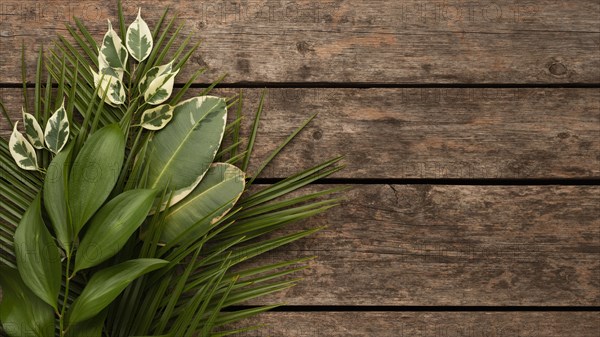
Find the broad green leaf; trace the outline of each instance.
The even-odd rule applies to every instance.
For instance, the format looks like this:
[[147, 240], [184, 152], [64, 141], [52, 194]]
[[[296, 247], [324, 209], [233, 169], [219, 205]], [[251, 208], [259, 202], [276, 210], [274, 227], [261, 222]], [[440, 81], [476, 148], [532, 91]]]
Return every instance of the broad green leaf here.
[[140, 93], [146, 92], [151, 82], [152, 82], [160, 76], [172, 73], [173, 69], [173, 61], [172, 61], [164, 65], [158, 66], [153, 67], [147, 71], [141, 79], [139, 83], [139, 89]]
[[53, 308], [57, 308], [58, 293], [60, 289], [62, 272], [59, 251], [50, 233], [46, 227], [42, 218], [41, 207], [41, 195], [39, 194], [24, 214], [14, 234], [14, 240], [17, 263], [18, 270], [24, 282], [29, 288], [34, 293], [45, 302], [52, 306]]
[[122, 263], [99, 271], [94, 274], [80, 295], [71, 306], [68, 321], [70, 325], [89, 319], [95, 316], [116, 299], [119, 295], [132, 281], [145, 274], [163, 267], [170, 262], [158, 259], [137, 259], [128, 261]]
[[227, 115], [227, 109], [225, 100], [221, 98], [212, 96], [202, 96], [183, 101], [174, 107], [174, 116], [172, 121], [164, 128], [156, 133], [150, 143], [146, 154], [148, 166], [148, 187], [160, 190], [168, 188], [174, 192], [170, 205], [174, 205], [194, 190], [210, 166], [219, 148], [223, 137]]
[[103, 337], [102, 333], [104, 328], [104, 323], [106, 319], [107, 314], [107, 310], [104, 311], [92, 318], [75, 324], [70, 326], [65, 336], [68, 337]]
[[165, 104], [154, 108], [144, 111], [141, 117], [141, 126], [146, 129], [155, 131], [164, 128], [171, 120], [173, 116], [173, 110], [175, 109], [167, 104]]
[[9, 142], [9, 148], [11, 155], [15, 161], [18, 166], [22, 169], [27, 170], [38, 170], [37, 156], [34, 148], [25, 138], [18, 130], [18, 120], [14, 126]]
[[32, 114], [26, 113], [24, 108], [22, 112], [23, 114], [23, 118], [25, 130], [25, 134], [35, 149], [40, 149], [44, 148], [44, 134], [41, 127], [38, 122]]
[[70, 129], [67, 114], [64, 105], [64, 99], [62, 104], [48, 120], [45, 129], [45, 141], [47, 146], [49, 150], [56, 154], [60, 152], [67, 142], [69, 138]]
[[72, 149], [72, 145], [70, 143], [65, 149], [55, 156], [48, 168], [44, 181], [43, 193], [44, 205], [51, 221], [52, 226], [59, 242], [65, 251], [69, 252], [73, 241], [72, 227], [70, 223], [67, 202], [67, 183], [70, 166]]
[[153, 105], [161, 104], [165, 101], [171, 96], [173, 89], [175, 76], [178, 74], [179, 70], [164, 74], [159, 76], [151, 82], [149, 83], [148, 87], [144, 93], [144, 98], [147, 103]]
[[52, 307], [43, 301], [30, 291], [21, 278], [17, 270], [1, 265], [0, 266], [0, 285], [3, 294], [0, 304], [0, 321], [5, 332], [12, 337], [32, 336], [45, 337], [49, 337], [54, 335], [54, 311]]
[[119, 252], [131, 236], [140, 226], [148, 214], [152, 206], [155, 195], [155, 190], [139, 189], [127, 191], [119, 195], [110, 201], [99, 210], [91, 219], [85, 235], [78, 248], [76, 258], [75, 267], [75, 271], [77, 271], [95, 266], [105, 261]]
[[139, 62], [143, 61], [149, 56], [153, 46], [152, 34], [147, 24], [141, 17], [141, 7], [135, 20], [128, 28], [126, 36], [126, 42], [127, 48], [132, 57]]
[[74, 236], [76, 236], [84, 225], [100, 207], [109, 195], [116, 183], [124, 160], [125, 142], [123, 133], [117, 124], [111, 124], [97, 131], [88, 138], [74, 161], [70, 174], [68, 189], [68, 203], [70, 208]]
[[123, 45], [120, 37], [116, 33], [113, 29], [110, 20], [108, 20], [108, 31], [104, 36], [102, 45], [99, 52], [99, 63], [103, 64], [107, 64], [110, 68], [121, 69], [125, 69], [127, 62], [128, 55], [127, 50]]
[[120, 105], [124, 103], [126, 98], [126, 94], [125, 89], [122, 82], [119, 77], [113, 75], [116, 74], [122, 77], [122, 73], [117, 74], [112, 68], [107, 68], [102, 71], [102, 74], [99, 74], [93, 71], [91, 71], [93, 75], [95, 87], [101, 86], [98, 92], [98, 96], [103, 99], [106, 91], [106, 102], [112, 106]]
[[[205, 233], [208, 228], [226, 214], [233, 206], [244, 190], [245, 184], [245, 174], [238, 168], [232, 165], [223, 163], [214, 163], [209, 169], [199, 185], [186, 197], [177, 204], [169, 209], [169, 213], [165, 219], [165, 229], [163, 235], [163, 240], [167, 242], [175, 238], [191, 227], [195, 228], [189, 235], [201, 233]], [[198, 222], [214, 212], [216, 210], [223, 210], [211, 219], [204, 221]]]

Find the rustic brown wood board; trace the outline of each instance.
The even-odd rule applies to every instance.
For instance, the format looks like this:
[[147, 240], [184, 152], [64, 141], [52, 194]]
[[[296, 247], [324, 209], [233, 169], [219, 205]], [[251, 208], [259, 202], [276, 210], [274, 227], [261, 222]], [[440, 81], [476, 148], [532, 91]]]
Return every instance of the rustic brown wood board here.
[[[230, 97], [243, 88], [247, 100], [244, 126], [247, 131], [262, 87], [269, 89], [256, 150], [257, 159], [266, 157], [301, 122], [316, 111], [320, 116], [265, 170], [263, 178], [280, 178], [335, 155], [344, 155], [347, 168], [321, 184], [351, 186], [341, 206], [311, 220], [296, 224], [285, 231], [328, 225], [322, 232], [264, 256], [262, 261], [293, 257], [316, 256], [307, 269], [292, 276], [305, 277], [296, 287], [247, 305], [285, 303], [283, 307], [249, 322], [268, 326], [244, 336], [598, 336], [600, 329], [600, 157], [600, 4], [597, 0], [476, 2], [421, 0], [393, 1], [296, 1], [124, 1], [128, 20], [134, 17], [139, 5], [151, 28], [167, 5], [185, 21], [185, 33], [203, 40], [200, 51], [192, 57], [192, 66], [177, 78], [183, 83], [199, 65], [211, 68], [197, 80], [195, 93], [225, 72], [228, 76], [216, 94]], [[15, 118], [20, 114], [20, 47], [24, 42], [31, 70], [40, 44], [50, 49], [56, 34], [69, 34], [64, 28], [74, 14], [84, 20], [98, 41], [106, 28], [105, 18], [116, 19], [116, 7], [97, 1], [59, 1], [3, 1], [0, 5], [0, 97]], [[8, 124], [1, 120], [0, 135], [8, 136]]]

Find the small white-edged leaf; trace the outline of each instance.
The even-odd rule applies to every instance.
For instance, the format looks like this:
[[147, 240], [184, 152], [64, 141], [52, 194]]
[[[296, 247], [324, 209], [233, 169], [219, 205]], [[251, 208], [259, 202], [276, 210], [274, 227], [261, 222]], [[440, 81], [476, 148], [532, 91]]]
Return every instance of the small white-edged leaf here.
[[141, 8], [140, 8], [136, 19], [129, 27], [126, 34], [126, 45], [129, 52], [133, 58], [140, 62], [144, 60], [149, 56], [153, 46], [152, 34], [147, 24], [141, 17]]
[[151, 82], [147, 89], [144, 93], [144, 98], [147, 103], [153, 105], [157, 105], [162, 103], [168, 99], [172, 94], [175, 76], [178, 74], [179, 70], [175, 70], [177, 71], [164, 74], [159, 76]]
[[155, 80], [159, 76], [167, 74], [172, 72], [172, 67], [173, 61], [172, 61], [164, 65], [158, 66], [153, 67], [147, 71], [141, 79], [139, 83], [139, 89], [140, 93], [145, 93], [148, 88], [151, 82]]
[[100, 84], [100, 88], [98, 91], [98, 96], [103, 99], [104, 93], [108, 90], [106, 94], [106, 101], [109, 105], [114, 106], [119, 105], [124, 103], [126, 98], [126, 94], [121, 80], [117, 77], [111, 75], [107, 73], [101, 74], [96, 73], [92, 69], [92, 73], [94, 78], [94, 83], [97, 88]]
[[38, 122], [32, 114], [26, 113], [24, 109], [22, 109], [23, 118], [25, 129], [25, 134], [35, 149], [44, 149], [44, 134], [41, 127]]
[[146, 129], [155, 131], [163, 128], [170, 122], [173, 117], [173, 110], [175, 109], [167, 104], [164, 104], [148, 110], [144, 111], [141, 117], [141, 126]]
[[66, 144], [69, 138], [70, 130], [69, 123], [64, 105], [64, 99], [62, 105], [56, 111], [48, 120], [45, 128], [45, 132], [44, 136], [46, 144], [49, 150], [56, 154], [60, 152]]
[[33, 147], [17, 129], [18, 125], [18, 121], [14, 124], [14, 128], [9, 141], [9, 149], [12, 156], [16, 163], [21, 169], [28, 170], [38, 170], [37, 157], [35, 151]]
[[106, 63], [109, 67], [117, 69], [125, 69], [127, 61], [128, 55], [127, 49], [123, 45], [121, 40], [117, 33], [113, 29], [110, 20], [108, 20], [108, 31], [104, 36], [102, 45], [100, 49], [99, 53], [104, 59]]

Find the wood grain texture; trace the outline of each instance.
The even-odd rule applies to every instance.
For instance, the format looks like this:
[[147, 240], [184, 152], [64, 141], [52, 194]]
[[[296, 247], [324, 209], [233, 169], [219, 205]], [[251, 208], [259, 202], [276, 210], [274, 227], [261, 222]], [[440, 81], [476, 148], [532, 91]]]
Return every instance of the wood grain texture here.
[[[293, 305], [504, 306], [598, 306], [600, 302], [600, 186], [496, 186], [392, 185], [361, 185], [344, 194], [346, 200], [343, 205], [309, 221], [296, 225], [296, 229], [328, 225], [325, 230], [264, 257], [269, 261], [317, 255], [318, 259], [310, 263], [311, 267], [298, 275], [306, 277], [298, 285], [275, 296], [260, 300], [260, 304], [282, 302]], [[282, 232], [294, 231], [293, 227]]]
[[[208, 66], [212, 69], [198, 81], [207, 83], [224, 73], [230, 74], [226, 82], [309, 82], [419, 83], [600, 83], [600, 4], [593, 0], [562, 2], [548, 0], [495, 2], [489, 1], [474, 2], [425, 0], [393, 1], [389, 0], [369, 1], [346, 0], [318, 2], [306, 0], [288, 1], [257, 0], [251, 1], [172, 1], [157, 3], [149, 1], [125, 1], [126, 22], [133, 20], [139, 6], [152, 27], [167, 6], [187, 21], [184, 32], [203, 40], [201, 51], [191, 59], [193, 67]], [[23, 41], [28, 51], [27, 60], [29, 65], [34, 65], [35, 51], [42, 44], [49, 46], [56, 33], [68, 34], [63, 25], [76, 15], [84, 20], [98, 41], [106, 28], [105, 18], [116, 20], [116, 6], [108, 6], [99, 1], [74, 2], [61, 0], [49, 2], [33, 1], [4, 1], [0, 8], [0, 70], [3, 82], [20, 82], [19, 49]], [[184, 81], [192, 69], [186, 69], [178, 79]]]
[[[476, 89], [472, 88], [400, 89], [314, 89], [269, 89], [253, 162], [250, 172], [298, 126], [313, 113], [319, 112], [319, 116], [264, 172], [264, 177], [283, 177], [337, 155], [344, 155], [347, 168], [335, 176], [347, 178], [600, 178], [600, 91], [596, 89]], [[0, 98], [14, 117], [19, 118], [22, 102], [20, 89], [0, 89]], [[260, 89], [246, 89], [245, 94], [245, 135], [248, 131], [259, 99]], [[8, 123], [0, 121], [0, 135], [7, 137], [10, 131]], [[232, 89], [219, 89], [215, 94], [230, 97], [238, 92]]]
[[524, 312], [520, 313], [504, 312], [437, 312], [431, 313], [421, 312], [274, 312], [261, 315], [243, 323], [252, 324], [262, 324], [267, 325], [260, 330], [241, 334], [240, 337], [276, 336], [281, 337], [314, 337], [318, 336], [339, 337], [480, 337], [486, 336], [503, 337], [563, 337], [567, 336], [588, 337], [597, 337], [600, 330], [600, 314], [583, 312]]

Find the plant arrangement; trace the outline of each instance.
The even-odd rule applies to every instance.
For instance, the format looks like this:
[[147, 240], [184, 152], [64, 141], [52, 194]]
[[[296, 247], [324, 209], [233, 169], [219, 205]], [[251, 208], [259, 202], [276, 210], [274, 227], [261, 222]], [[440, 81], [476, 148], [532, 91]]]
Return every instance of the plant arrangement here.
[[[139, 14], [127, 28], [120, 2], [118, 6], [118, 33], [108, 21], [108, 30], [99, 45], [81, 22], [75, 18], [75, 26], [67, 26], [71, 38], [60, 37], [49, 53], [39, 53], [33, 91], [27, 88], [25, 64], [23, 60], [23, 121], [12, 121], [1, 103], [4, 117], [13, 130], [9, 140], [0, 139], [0, 193], [0, 284], [2, 288], [0, 315], [3, 336], [226, 336], [258, 328], [236, 322], [271, 309], [275, 306], [240, 306], [249, 300], [286, 289], [297, 281], [289, 276], [302, 268], [311, 257], [289, 260], [247, 263], [265, 253], [316, 232], [317, 228], [281, 235], [276, 230], [325, 211], [340, 202], [329, 196], [341, 188], [298, 193], [301, 188], [341, 169], [338, 157], [269, 185], [257, 186], [255, 179], [288, 143], [307, 125], [311, 117], [285, 140], [250, 176], [248, 172], [264, 102], [264, 92], [247, 138], [241, 139], [243, 93], [229, 99], [207, 95], [222, 78], [189, 99], [192, 84], [206, 69], [197, 70], [181, 88], [175, 88], [175, 78], [198, 46], [180, 38], [183, 25], [175, 26], [176, 18], [168, 19], [166, 10], [152, 31]], [[235, 110], [235, 116], [228, 118], [229, 110]]]

